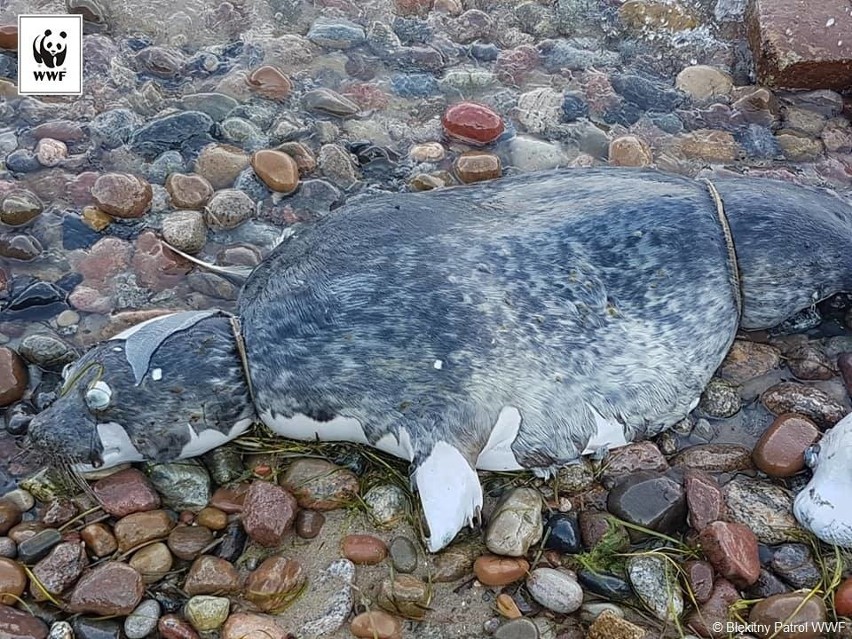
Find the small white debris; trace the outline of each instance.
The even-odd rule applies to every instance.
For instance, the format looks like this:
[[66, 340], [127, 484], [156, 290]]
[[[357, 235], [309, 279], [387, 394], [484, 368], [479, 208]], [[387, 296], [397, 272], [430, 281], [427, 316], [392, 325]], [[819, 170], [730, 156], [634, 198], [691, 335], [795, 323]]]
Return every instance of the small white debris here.
[[151, 376], [154, 381], [158, 381], [162, 379], [162, 370], [161, 368], [157, 368], [152, 371], [152, 372]]
[[440, 370], [443, 368], [443, 364], [442, 360], [435, 360], [433, 366], [436, 370]]
[[835, 23], [835, 18], [829, 18], [827, 22], [826, 23], [826, 27], [832, 27]]
[[113, 352], [121, 352], [122, 350], [122, 348], [117, 346], [113, 348]]

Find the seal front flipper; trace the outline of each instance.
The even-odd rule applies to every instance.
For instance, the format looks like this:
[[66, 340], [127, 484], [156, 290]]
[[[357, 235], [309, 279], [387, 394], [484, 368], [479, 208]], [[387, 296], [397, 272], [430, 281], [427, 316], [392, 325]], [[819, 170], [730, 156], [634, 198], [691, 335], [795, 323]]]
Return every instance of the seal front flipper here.
[[483, 502], [482, 489], [476, 472], [469, 461], [458, 448], [444, 441], [438, 441], [427, 455], [420, 460], [415, 469], [413, 476], [420, 498], [429, 529], [425, 542], [430, 552], [437, 552], [450, 543], [463, 526], [478, 523]]

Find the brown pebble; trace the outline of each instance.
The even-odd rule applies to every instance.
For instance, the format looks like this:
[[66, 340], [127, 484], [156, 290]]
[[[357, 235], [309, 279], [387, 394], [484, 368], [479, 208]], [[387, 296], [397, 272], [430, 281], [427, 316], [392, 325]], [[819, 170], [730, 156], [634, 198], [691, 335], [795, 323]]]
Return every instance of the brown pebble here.
[[[19, 544], [33, 537], [40, 532], [47, 528], [43, 523], [35, 521], [27, 521], [14, 525], [8, 532], [8, 537], [15, 541], [15, 543]], [[2, 506], [2, 500], [0, 500], [0, 506]]]
[[153, 195], [152, 187], [148, 182], [132, 174], [120, 173], [108, 173], [98, 177], [91, 189], [92, 196], [100, 209], [114, 217], [127, 218], [139, 218], [149, 209]]
[[196, 518], [196, 522], [199, 526], [203, 526], [211, 530], [218, 531], [223, 530], [228, 525], [228, 515], [220, 509], [208, 506], [202, 509], [198, 514]]
[[166, 510], [154, 510], [146, 512], [134, 513], [120, 519], [114, 526], [114, 532], [121, 552], [124, 552], [149, 541], [166, 537], [175, 525]]
[[252, 90], [260, 96], [274, 100], [283, 100], [288, 97], [292, 90], [292, 84], [288, 77], [276, 67], [269, 65], [264, 65], [251, 72], [246, 80], [247, 83]]
[[6, 534], [21, 521], [22, 516], [22, 512], [19, 506], [12, 502], [10, 499], [0, 498], [0, 535]]
[[96, 567], [85, 574], [75, 586], [68, 600], [68, 609], [73, 612], [107, 616], [130, 614], [141, 601], [144, 591], [143, 580], [137, 571], [129, 565], [117, 562], [107, 562]]
[[645, 142], [636, 136], [626, 135], [615, 139], [610, 143], [609, 152], [609, 163], [615, 166], [636, 167], [646, 167], [651, 165], [653, 161], [651, 150]]
[[347, 535], [342, 542], [342, 555], [357, 565], [372, 565], [380, 563], [387, 557], [388, 549], [386, 545], [382, 540], [370, 535], [361, 534]]
[[86, 226], [97, 232], [103, 231], [106, 228], [112, 223], [113, 218], [99, 208], [90, 205], [83, 208], [81, 215], [81, 219]]
[[236, 592], [239, 588], [239, 574], [231, 563], [223, 559], [203, 554], [194, 561], [187, 575], [183, 590], [189, 595], [222, 595]]
[[120, 518], [133, 513], [154, 510], [160, 508], [160, 498], [147, 477], [140, 470], [133, 468], [129, 468], [113, 474], [96, 482], [92, 487], [94, 494], [105, 511], [111, 515]]
[[11, 24], [0, 25], [0, 49], [17, 50], [18, 29], [17, 25]]
[[169, 535], [167, 544], [172, 553], [180, 559], [188, 561], [194, 560], [213, 540], [213, 534], [211, 530], [202, 526], [193, 526], [181, 525], [174, 528]]
[[400, 639], [402, 636], [402, 627], [399, 619], [381, 610], [374, 610], [357, 615], [352, 621], [350, 625], [350, 630], [352, 634], [360, 639]]
[[852, 578], [847, 578], [840, 584], [834, 594], [834, 602], [835, 610], [838, 616], [848, 617], [852, 617]]
[[19, 598], [23, 593], [27, 584], [27, 576], [21, 565], [11, 559], [5, 558], [0, 558], [0, 604], [15, 606]]
[[142, 548], [132, 555], [128, 563], [133, 567], [142, 575], [143, 581], [147, 584], [154, 583], [165, 577], [167, 573], [171, 570], [173, 563], [173, 558], [167, 545], [161, 541]]
[[209, 506], [216, 508], [228, 514], [238, 513], [242, 512], [246, 494], [250, 484], [244, 483], [231, 487], [221, 487], [216, 490], [211, 497]]
[[760, 470], [772, 477], [791, 477], [805, 468], [804, 451], [819, 438], [820, 432], [814, 423], [802, 416], [794, 414], [782, 414], [776, 418], [763, 434], [755, 446], [753, 453], [753, 461]]
[[191, 174], [171, 173], [165, 183], [166, 189], [175, 208], [196, 210], [202, 208], [210, 200], [214, 191], [212, 186], [208, 180], [198, 174]]
[[199, 635], [190, 624], [179, 616], [174, 614], [167, 614], [160, 618], [158, 622], [157, 627], [162, 639], [199, 639]]
[[[0, 347], [0, 406], [7, 406], [21, 399], [26, 391], [28, 380], [27, 369], [19, 355], [11, 349], [6, 347]], [[4, 532], [2, 528], [2, 515], [0, 515], [0, 535]]]
[[299, 183], [299, 169], [294, 159], [284, 152], [266, 149], [255, 152], [251, 159], [251, 164], [256, 174], [271, 190], [286, 194], [292, 193], [297, 187]]
[[244, 587], [245, 597], [263, 611], [268, 613], [275, 614], [285, 609], [302, 590], [307, 580], [307, 576], [300, 563], [294, 559], [279, 557], [267, 558], [261, 565], [248, 576]]
[[461, 182], [466, 183], [472, 183], [494, 179], [500, 176], [502, 169], [500, 159], [495, 155], [489, 153], [477, 151], [468, 151], [459, 156], [455, 163], [455, 172]]
[[85, 526], [81, 532], [81, 537], [93, 555], [97, 557], [103, 557], [113, 554], [117, 549], [117, 542], [109, 527], [102, 523], [95, 523]]
[[239, 174], [249, 165], [249, 159], [247, 155], [242, 149], [230, 145], [210, 144], [202, 149], [195, 163], [195, 171], [207, 179], [215, 190], [231, 187]]
[[523, 616], [514, 600], [511, 596], [505, 593], [501, 593], [496, 600], [496, 606], [499, 613], [504, 617], [508, 619], [516, 619]]
[[522, 558], [512, 558], [493, 555], [484, 555], [477, 558], [474, 564], [473, 571], [479, 581], [483, 584], [489, 586], [505, 586], [524, 578], [530, 567], [528, 562]]
[[310, 173], [315, 169], [317, 164], [315, 156], [309, 148], [302, 143], [291, 141], [293, 142], [286, 142], [278, 146], [275, 150], [285, 153], [291, 157], [296, 162], [300, 175], [304, 175]]
[[297, 513], [294, 525], [294, 529], [297, 535], [305, 539], [312, 539], [318, 536], [325, 522], [325, 517], [321, 512], [310, 510], [301, 510]]
[[683, 567], [685, 578], [691, 592], [698, 603], [704, 603], [709, 599], [712, 592], [714, 573], [712, 565], [705, 561], [692, 560], [685, 563]]

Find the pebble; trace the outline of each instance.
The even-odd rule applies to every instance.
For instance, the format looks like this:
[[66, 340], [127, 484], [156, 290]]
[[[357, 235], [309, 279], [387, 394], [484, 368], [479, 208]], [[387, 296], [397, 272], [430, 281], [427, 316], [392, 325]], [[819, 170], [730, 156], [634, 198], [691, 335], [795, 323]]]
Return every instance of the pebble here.
[[709, 562], [696, 560], [687, 561], [683, 566], [684, 572], [684, 578], [691, 594], [698, 603], [703, 603], [709, 600], [711, 596], [714, 584], [714, 571], [712, 566]]
[[377, 604], [389, 612], [401, 614], [403, 616], [414, 619], [422, 619], [427, 612], [431, 599], [431, 591], [428, 585], [421, 580], [413, 576], [404, 574], [383, 580], [377, 599]]
[[496, 639], [540, 639], [540, 634], [538, 628], [534, 622], [528, 619], [516, 619], [508, 621], [497, 628], [492, 636]]
[[[19, 355], [13, 350], [7, 347], [0, 347], [0, 406], [7, 406], [16, 402], [22, 398], [27, 387], [28, 379], [27, 369]], [[0, 534], [4, 534], [13, 524], [6, 525], [10, 518], [10, 508], [0, 499]]]
[[529, 563], [523, 558], [513, 558], [491, 555], [485, 555], [477, 558], [473, 565], [473, 571], [477, 579], [486, 586], [501, 587], [515, 582], [525, 577], [530, 567]]
[[211, 530], [202, 526], [193, 526], [179, 525], [170, 532], [167, 542], [168, 547], [173, 554], [180, 559], [188, 561], [194, 560], [204, 549], [210, 545], [214, 538]]
[[120, 551], [124, 552], [152, 540], [166, 537], [174, 526], [174, 522], [165, 510], [155, 510], [151, 511], [135, 513], [125, 516], [116, 523], [113, 529]]
[[585, 639], [644, 639], [646, 632], [644, 628], [640, 627], [635, 624], [620, 617], [611, 610], [605, 610], [600, 614], [590, 626], [586, 635]]
[[700, 444], [686, 448], [675, 456], [671, 462], [674, 467], [695, 469], [706, 472], [727, 473], [752, 470], [751, 451], [743, 446], [732, 444]]
[[262, 150], [254, 153], [251, 159], [251, 165], [257, 175], [271, 190], [286, 194], [293, 193], [299, 184], [299, 169], [294, 159], [284, 152], [273, 150]]
[[282, 486], [291, 491], [296, 498], [300, 507], [314, 510], [327, 511], [344, 507], [359, 495], [359, 484], [357, 476], [351, 471], [327, 461], [319, 459], [304, 458], [293, 461], [279, 482]]
[[247, 534], [252, 540], [265, 547], [273, 547], [281, 544], [294, 519], [297, 506], [297, 501], [291, 493], [276, 485], [268, 482], [253, 481], [246, 495], [242, 513], [242, 522]]
[[113, 474], [92, 484], [92, 490], [100, 505], [106, 512], [115, 517], [120, 518], [133, 513], [159, 509], [161, 504], [159, 495], [143, 473], [135, 468], [129, 468]]
[[818, 388], [794, 382], [782, 382], [768, 389], [761, 397], [761, 401], [766, 408], [775, 415], [787, 413], [796, 413], [811, 419], [819, 426], [825, 428], [832, 426], [845, 416], [846, 412], [844, 406]]
[[213, 195], [214, 190], [209, 181], [200, 175], [194, 174], [171, 173], [165, 181], [165, 186], [173, 206], [182, 209], [200, 209], [204, 207]]
[[294, 559], [279, 557], [270, 557], [249, 575], [245, 584], [245, 597], [262, 611], [274, 614], [281, 612], [301, 593], [307, 583], [307, 575], [299, 562]]
[[302, 106], [308, 111], [317, 112], [339, 117], [344, 118], [357, 114], [360, 110], [357, 104], [336, 92], [326, 88], [320, 88], [306, 92], [302, 98]]
[[325, 522], [325, 516], [321, 513], [317, 511], [301, 509], [297, 514], [294, 523], [294, 529], [297, 535], [304, 539], [313, 539], [318, 536]]
[[675, 85], [678, 89], [691, 96], [694, 101], [700, 104], [705, 103], [717, 98], [729, 96], [733, 89], [733, 81], [730, 74], [717, 68], [705, 65], [695, 65], [683, 69], [677, 76]]
[[0, 636], [11, 639], [46, 639], [49, 631], [48, 626], [42, 621], [36, 617], [26, 612], [18, 610], [9, 606], [0, 604]]
[[821, 581], [822, 575], [814, 560], [811, 552], [807, 545], [799, 544], [784, 544], [776, 548], [770, 563], [773, 572], [796, 589], [810, 589], [816, 587]]
[[590, 509], [584, 509], [579, 512], [578, 521], [584, 547], [588, 550], [592, 550], [602, 541], [606, 539], [608, 544], [615, 544], [616, 551], [624, 551], [630, 546], [630, 539], [625, 527], [619, 523], [612, 521], [608, 513]]
[[235, 592], [239, 589], [240, 580], [238, 572], [231, 563], [219, 558], [207, 555], [201, 555], [194, 561], [186, 577], [183, 589], [189, 595], [212, 595], [229, 594]]
[[342, 542], [342, 555], [357, 565], [371, 565], [381, 563], [386, 557], [388, 553], [388, 549], [385, 543], [381, 540], [370, 535], [347, 535]]
[[147, 159], [153, 158], [168, 150], [190, 151], [202, 148], [206, 144], [213, 141], [210, 134], [214, 127], [214, 122], [207, 114], [197, 111], [184, 111], [153, 119], [135, 131], [130, 140], [130, 148], [136, 153]]
[[312, 583], [312, 588], [308, 596], [314, 597], [316, 601], [323, 601], [322, 612], [308, 620], [302, 628], [302, 634], [311, 639], [333, 633], [343, 626], [350, 613], [353, 603], [353, 597], [352, 593], [355, 574], [355, 565], [345, 559], [339, 559], [331, 563]]
[[207, 632], [219, 629], [227, 620], [230, 610], [230, 602], [229, 598], [201, 595], [189, 598], [184, 609], [184, 616], [198, 632]]
[[160, 618], [157, 625], [158, 630], [163, 639], [199, 639], [199, 636], [189, 623], [178, 616], [174, 614], [167, 614]]
[[686, 495], [688, 514], [688, 521], [691, 527], [698, 531], [702, 530], [712, 523], [723, 518], [725, 511], [724, 495], [715, 478], [711, 475], [701, 470], [687, 467], [684, 476], [684, 487]]
[[366, 39], [366, 33], [361, 26], [346, 20], [332, 18], [318, 17], [311, 26], [307, 34], [307, 39], [319, 46], [332, 49], [348, 49], [363, 43]]
[[461, 182], [466, 184], [495, 179], [501, 176], [502, 170], [501, 162], [499, 157], [493, 154], [479, 151], [468, 151], [461, 154], [456, 160], [454, 164], [455, 172]]
[[730, 350], [718, 371], [719, 376], [732, 383], [738, 385], [763, 375], [778, 368], [781, 362], [781, 355], [779, 350], [771, 345], [745, 340], [735, 340]]
[[316, 159], [313, 153], [308, 147], [301, 143], [297, 142], [286, 142], [276, 147], [276, 150], [287, 154], [295, 161], [300, 175], [310, 174], [315, 169], [317, 164]]
[[723, 488], [730, 519], [746, 526], [752, 530], [760, 542], [767, 544], [774, 544], [797, 540], [801, 534], [801, 528], [792, 515], [792, 497], [780, 487], [764, 481], [737, 476], [727, 483]]
[[522, 614], [512, 597], [506, 593], [501, 593], [496, 600], [496, 607], [498, 612], [504, 617], [508, 619], [514, 619], [521, 618]]
[[792, 373], [799, 379], [809, 381], [828, 380], [834, 377], [836, 371], [830, 360], [821, 349], [811, 344], [806, 344], [795, 348], [785, 353], [787, 365]]
[[216, 508], [210, 507], [205, 507], [200, 511], [196, 517], [195, 522], [199, 525], [215, 531], [220, 531], [226, 528], [228, 524], [228, 515], [224, 512]]
[[628, 576], [635, 592], [646, 608], [662, 621], [672, 622], [683, 613], [683, 600], [679, 585], [673, 574], [674, 569], [665, 558], [652, 555], [637, 555], [628, 558], [626, 568]]
[[633, 596], [633, 592], [629, 584], [621, 577], [612, 573], [594, 571], [583, 568], [578, 571], [577, 575], [578, 581], [584, 589], [612, 601], [624, 601], [628, 600]]
[[4, 558], [13, 559], [17, 556], [17, 545], [13, 540], [8, 537], [0, 537], [0, 557]]
[[127, 617], [124, 622], [124, 633], [128, 639], [143, 639], [156, 630], [161, 613], [161, 606], [155, 599], [148, 599], [141, 602]]
[[438, 583], [453, 582], [467, 576], [471, 573], [477, 555], [473, 548], [461, 545], [453, 545], [439, 554], [431, 558], [432, 567], [431, 572], [432, 581]]
[[638, 137], [629, 135], [616, 138], [610, 143], [609, 150], [609, 163], [615, 166], [640, 167], [645, 167], [650, 166], [653, 162], [652, 152], [646, 143]]
[[62, 163], [68, 156], [68, 148], [64, 142], [50, 138], [43, 138], [36, 144], [35, 154], [38, 161], [42, 166], [49, 167], [55, 167]]
[[231, 145], [211, 144], [202, 149], [195, 163], [195, 172], [207, 180], [215, 190], [225, 189], [233, 185], [235, 180], [244, 169], [249, 166], [249, 156], [242, 150]]
[[176, 463], [166, 463], [148, 464], [145, 469], [150, 481], [161, 497], [164, 506], [176, 511], [189, 510], [194, 512], [200, 510], [208, 504], [211, 496], [211, 482], [209, 474], [203, 465], [193, 460], [184, 460]]
[[[611, 490], [607, 499], [607, 507], [610, 513], [627, 522], [658, 532], [669, 534], [676, 532], [681, 528], [686, 518], [686, 500], [683, 487], [677, 482], [667, 476], [648, 471], [641, 471], [629, 476]], [[635, 540], [641, 539], [644, 535], [638, 531], [630, 530], [630, 537]]]
[[157, 542], [146, 546], [137, 551], [129, 560], [129, 564], [141, 574], [143, 581], [147, 584], [154, 583], [165, 577], [167, 573], [171, 570], [173, 563], [173, 558], [167, 545], [161, 542]]
[[742, 599], [737, 589], [727, 580], [721, 577], [716, 579], [708, 598], [686, 617], [686, 625], [701, 636], [722, 639], [727, 637], [731, 634], [726, 630], [727, 624], [731, 617], [731, 606]]
[[[36, 562], [44, 557], [58, 544], [62, 541], [62, 535], [55, 528], [41, 530], [22, 539], [17, 539], [18, 545], [18, 558], [22, 563], [29, 564]], [[14, 537], [14, 531], [10, 531], [10, 536]]]
[[461, 102], [448, 108], [443, 115], [442, 124], [446, 133], [450, 138], [474, 145], [479, 146], [488, 144], [496, 140], [503, 132], [505, 127], [502, 118], [490, 108], [484, 105], [471, 102]]
[[575, 578], [564, 572], [550, 568], [535, 568], [526, 579], [526, 586], [533, 599], [546, 608], [560, 614], [569, 614], [579, 609], [583, 601], [583, 592]]
[[521, 171], [541, 171], [570, 165], [570, 159], [559, 142], [547, 142], [528, 136], [515, 136], [509, 142], [509, 152], [512, 166]]
[[363, 639], [401, 639], [402, 635], [402, 626], [399, 619], [381, 610], [374, 610], [357, 615], [352, 621], [350, 625], [350, 632], [356, 637]]
[[216, 192], [204, 210], [204, 218], [207, 225], [211, 230], [226, 230], [235, 228], [252, 217], [255, 211], [254, 201], [242, 191], [234, 189], [225, 189]]
[[759, 439], [753, 451], [752, 457], [756, 467], [771, 477], [791, 477], [805, 468], [804, 451], [819, 438], [820, 432], [814, 423], [803, 417], [793, 414], [783, 414], [776, 418]]
[[544, 548], [556, 551], [563, 554], [577, 554], [582, 552], [582, 543], [577, 515], [572, 513], [555, 513], [547, 520], [544, 530]]
[[[77, 639], [120, 639], [121, 633], [121, 624], [116, 621], [103, 619], [93, 619], [81, 617], [77, 617], [73, 622], [72, 627], [74, 634]], [[88, 0], [79, 0], [82, 1], [90, 1]]]
[[35, 506], [35, 500], [32, 494], [26, 490], [21, 488], [17, 488], [6, 493], [2, 498], [3, 500], [7, 500], [16, 506], [22, 513], [27, 512]]
[[835, 611], [838, 616], [848, 617], [852, 617], [852, 578], [846, 578], [838, 587], [834, 594], [834, 605]]
[[281, 70], [274, 66], [268, 65], [264, 65], [254, 70], [247, 76], [246, 81], [251, 90], [262, 97], [278, 101], [285, 100], [290, 94], [292, 90], [292, 84], [290, 80]]
[[207, 115], [216, 122], [220, 122], [226, 118], [229, 113], [239, 106], [239, 102], [231, 96], [216, 92], [204, 92], [185, 95], [181, 98], [181, 104], [184, 109], [192, 111], [199, 111]]
[[639, 31], [651, 30], [678, 31], [693, 29], [699, 25], [697, 16], [679, 3], [670, 3], [659, 0], [629, 0], [619, 7], [619, 15], [626, 25]]
[[[640, 471], [648, 471], [665, 472], [670, 468], [668, 463], [656, 444], [650, 440], [632, 443], [614, 450], [609, 455], [604, 466], [600, 472], [600, 480], [605, 487], [610, 488], [627, 476]], [[559, 488], [563, 488], [562, 481]]]
[[0, 557], [0, 604], [11, 606], [15, 606], [19, 598], [23, 593], [27, 585], [27, 576], [20, 564], [9, 558]]
[[764, 624], [769, 628], [775, 629], [775, 623], [782, 623], [784, 627], [777, 633], [770, 632], [765, 635], [775, 634], [773, 639], [816, 639], [823, 636], [818, 624], [824, 623], [827, 617], [825, 605], [819, 596], [808, 596], [808, 593], [789, 593], [776, 595], [757, 602], [751, 610], [748, 619], [750, 624]]
[[194, 210], [181, 210], [170, 213], [162, 222], [162, 232], [164, 241], [181, 251], [191, 254], [199, 252], [207, 242], [207, 229], [202, 212]]
[[31, 593], [38, 602], [51, 598], [60, 596], [77, 581], [89, 563], [83, 543], [67, 542], [56, 545], [47, 556], [39, 561], [32, 569], [32, 573], [35, 578], [31, 584]]
[[141, 601], [144, 591], [144, 585], [140, 574], [129, 565], [116, 562], [109, 562], [96, 567], [82, 577], [73, 590], [68, 601], [70, 611], [105, 616], [130, 614]]
[[413, 573], [416, 569], [418, 565], [418, 550], [414, 543], [406, 537], [398, 536], [393, 539], [389, 547], [389, 552], [394, 569], [400, 573]]
[[74, 639], [74, 631], [70, 623], [66, 621], [57, 621], [52, 624], [48, 635], [48, 639]]
[[91, 193], [99, 209], [115, 217], [124, 218], [137, 218], [142, 216], [150, 207], [153, 196], [153, 192], [150, 184], [137, 176], [126, 173], [108, 173], [98, 177], [91, 189]]
[[717, 521], [708, 525], [699, 535], [699, 540], [704, 554], [719, 574], [737, 586], [744, 588], [756, 582], [759, 576], [760, 568], [757, 539], [750, 529], [742, 524], [721, 521]]
[[60, 370], [63, 366], [72, 362], [77, 359], [78, 355], [71, 346], [59, 338], [46, 334], [30, 334], [22, 341], [17, 352], [27, 361], [44, 369]]
[[742, 405], [741, 398], [737, 388], [725, 381], [714, 377], [710, 381], [702, 394], [698, 408], [708, 417], [723, 418], [731, 417], [739, 411]]
[[37, 218], [42, 212], [44, 207], [42, 203], [34, 193], [24, 190], [18, 190], [10, 193], [3, 198], [0, 207], [0, 222], [9, 226], [21, 226], [26, 224]]
[[276, 623], [274, 617], [244, 612], [239, 612], [230, 616], [221, 629], [221, 639], [288, 639], [289, 634]]
[[324, 144], [321, 148], [317, 159], [317, 163], [320, 170], [325, 177], [339, 188], [344, 189], [348, 189], [356, 184], [358, 180], [358, 174], [356, 170], [350, 154], [336, 144]]
[[531, 488], [513, 488], [500, 499], [491, 516], [485, 534], [485, 542], [488, 549], [496, 555], [515, 557], [522, 557], [527, 553], [530, 547], [541, 539], [543, 533], [542, 514], [541, 516], [542, 503], [540, 494]]

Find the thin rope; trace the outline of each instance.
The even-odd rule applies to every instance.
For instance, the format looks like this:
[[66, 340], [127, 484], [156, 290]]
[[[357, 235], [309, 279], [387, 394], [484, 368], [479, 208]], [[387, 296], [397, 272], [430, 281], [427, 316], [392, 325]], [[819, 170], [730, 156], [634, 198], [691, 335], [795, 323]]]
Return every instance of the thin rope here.
[[237, 349], [243, 368], [250, 397], [253, 405], [255, 404], [255, 399], [248, 363], [246, 350], [239, 319], [233, 315], [229, 317]]
[[743, 311], [743, 301], [742, 284], [738, 264], [738, 260], [734, 240], [721, 196], [713, 183], [707, 177], [700, 180], [705, 183], [716, 207], [717, 217], [721, 226], [726, 246], [728, 257], [728, 265], [730, 273], [731, 284], [734, 295], [734, 299], [737, 310], [738, 319], [741, 319]]

